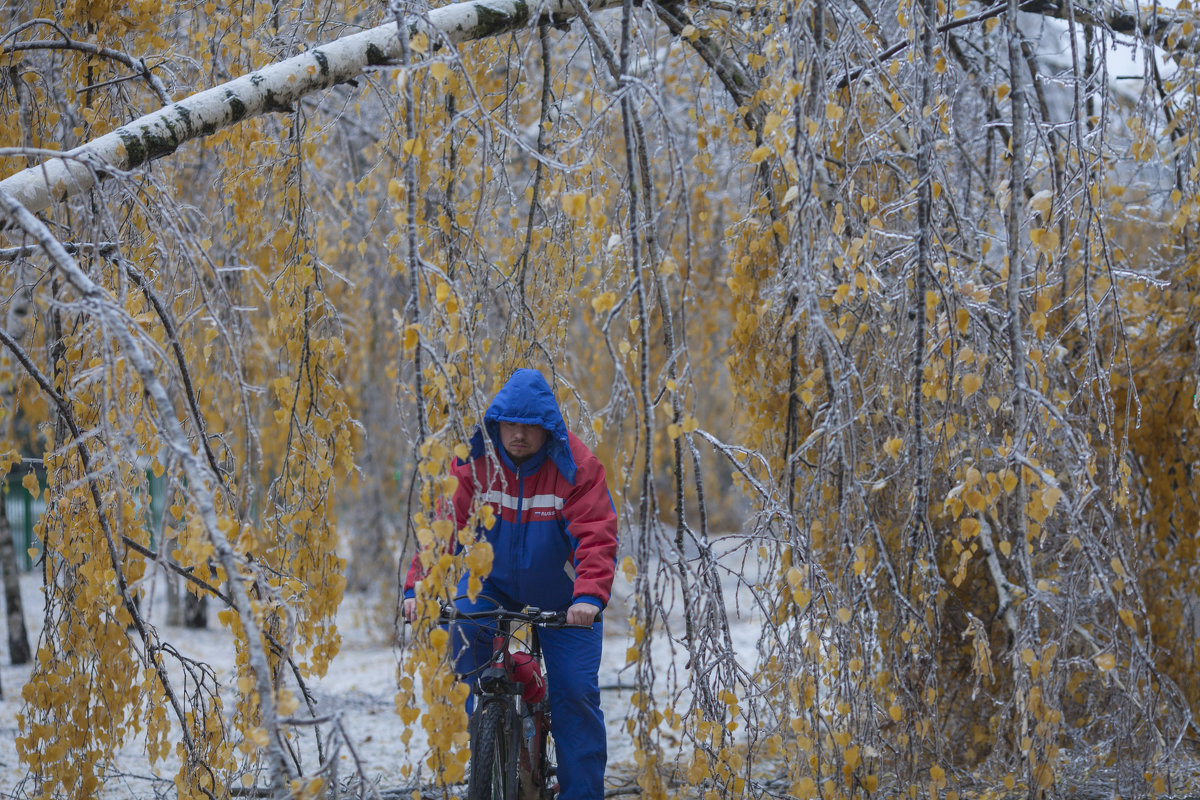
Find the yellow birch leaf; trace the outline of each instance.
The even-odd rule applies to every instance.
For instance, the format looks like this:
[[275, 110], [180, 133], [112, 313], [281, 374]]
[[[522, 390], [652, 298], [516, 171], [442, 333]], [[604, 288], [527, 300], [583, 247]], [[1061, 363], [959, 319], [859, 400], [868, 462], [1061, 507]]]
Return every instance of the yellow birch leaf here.
[[622, 561], [621, 564], [622, 573], [626, 579], [632, 582], [636, 575], [636, 564], [631, 556], [625, 556]]
[[961, 307], [956, 310], [956, 328], [960, 334], [966, 334], [968, 329], [970, 317], [969, 312], [966, 308]]
[[591, 304], [595, 312], [599, 314], [609, 311], [615, 304], [617, 298], [614, 292], [604, 292], [591, 300]]
[[1041, 495], [1041, 502], [1046, 509], [1048, 514], [1053, 512], [1053, 510], [1063, 493], [1060, 488], [1052, 486], [1044, 490]]
[[803, 578], [801, 571], [795, 567], [790, 567], [786, 574], [786, 580], [790, 587], [794, 589], [799, 586]]
[[963, 376], [962, 381], [963, 390], [966, 396], [972, 395], [979, 390], [983, 382], [981, 377], [975, 373], [971, 373]]
[[897, 459], [903, 445], [903, 440], [900, 438], [890, 438], [884, 446], [885, 452], [893, 459]]
[[561, 203], [565, 213], [572, 219], [578, 220], [583, 218], [586, 213], [587, 207], [587, 199], [585, 195], [581, 193], [568, 193], [561, 196]]

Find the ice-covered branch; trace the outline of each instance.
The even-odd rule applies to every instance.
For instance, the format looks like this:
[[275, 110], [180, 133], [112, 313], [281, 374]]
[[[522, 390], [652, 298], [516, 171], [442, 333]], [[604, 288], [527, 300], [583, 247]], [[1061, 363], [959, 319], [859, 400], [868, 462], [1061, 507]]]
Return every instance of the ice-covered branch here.
[[[290, 110], [295, 102], [304, 96], [354, 79], [371, 67], [396, 65], [402, 50], [396, 24], [389, 23], [342, 38], [189, 97], [144, 116], [51, 160], [28, 168], [0, 181], [0, 190], [34, 214], [44, 211], [51, 203], [88, 190], [109, 172], [132, 169], [171, 153], [190, 140], [208, 136], [251, 117]], [[571, 0], [551, 0], [538, 4], [517, 0], [476, 0], [432, 9], [428, 16], [409, 26], [410, 37], [424, 33], [435, 47], [446, 43], [455, 44], [485, 38], [522, 28], [537, 14], [539, 19], [564, 20], [577, 14]], [[618, 4], [613, 0], [589, 0], [589, 8], [596, 10]]]

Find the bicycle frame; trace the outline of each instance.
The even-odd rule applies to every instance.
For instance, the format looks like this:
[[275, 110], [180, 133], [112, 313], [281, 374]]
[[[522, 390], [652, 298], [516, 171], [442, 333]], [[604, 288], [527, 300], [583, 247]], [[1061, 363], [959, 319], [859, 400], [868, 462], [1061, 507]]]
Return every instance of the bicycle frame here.
[[[518, 612], [496, 609], [483, 612], [460, 612], [451, 605], [443, 605], [440, 623], [472, 621], [496, 624], [496, 631], [492, 638], [492, 656], [477, 678], [476, 706], [471, 718], [472, 768], [469, 796], [513, 800], [551, 800], [554, 795], [553, 779], [557, 767], [547, 749], [552, 728], [547, 695], [532, 703], [525, 702], [524, 693], [525, 687], [517, 677], [517, 666], [509, 644], [515, 638], [511, 628], [515, 622], [527, 625], [531, 633], [528, 650], [539, 669], [543, 669], [539, 627], [578, 627], [566, 624], [564, 612], [548, 612], [533, 608]], [[509, 745], [515, 745], [516, 770], [502, 764], [504, 787], [497, 793], [494, 785], [501, 777], [491, 774], [493, 786], [487, 792], [477, 788], [483, 778], [476, 774], [476, 743], [483, 739], [480, 724], [493, 724], [491, 719], [500, 714], [506, 739], [519, 739], [504, 743], [503, 752], [510, 753]], [[484, 713], [486, 707], [500, 703], [507, 710]], [[488, 767], [495, 773], [494, 756], [489, 756]], [[494, 731], [489, 736], [500, 735]]]

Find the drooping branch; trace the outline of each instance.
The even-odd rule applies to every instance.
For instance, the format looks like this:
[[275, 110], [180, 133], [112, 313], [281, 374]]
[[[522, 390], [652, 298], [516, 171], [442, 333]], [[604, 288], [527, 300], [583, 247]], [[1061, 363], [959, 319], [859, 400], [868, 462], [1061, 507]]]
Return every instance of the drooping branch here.
[[[1200, 47], [1200, 39], [1194, 36], [1182, 36], [1176, 40], [1169, 39], [1172, 29], [1182, 30], [1183, 21], [1173, 9], [1159, 8], [1159, 14], [1143, 13], [1123, 7], [1107, 7], [1103, 11], [1076, 4], [1072, 8], [1066, 0], [1026, 0], [1019, 5], [1019, 11], [1075, 23], [1089, 31], [1102, 27], [1116, 34], [1139, 35], [1156, 46], [1170, 52], [1196, 52]], [[904, 39], [884, 49], [871, 63], [846, 72], [837, 83], [838, 88], [844, 88], [858, 80], [866, 72], [877, 69], [914, 44], [914, 40]], [[951, 20], [937, 26], [937, 33], [946, 33], [955, 29], [980, 23], [1008, 13], [1008, 5], [998, 3], [975, 14]]]
[[[119, 346], [125, 359], [140, 378], [147, 399], [156, 412], [161, 429], [163, 443], [179, 460], [196, 503], [197, 514], [213, 546], [217, 560], [225, 571], [228, 589], [245, 635], [249, 661], [259, 696], [262, 723], [269, 736], [268, 751], [273, 789], [280, 791], [290, 776], [286, 767], [269, 665], [260, 636], [261, 632], [242, 568], [244, 562], [236, 554], [219, 521], [215, 495], [219, 481], [207, 463], [192, 450], [186, 433], [174, 411], [178, 406], [168, 386], [161, 380], [141, 344], [131, 331], [137, 327], [103, 289], [87, 276], [40, 220], [0, 189], [0, 209], [40, 246], [81, 297], [80, 305], [97, 318]], [[131, 605], [127, 591], [123, 590], [127, 606]]]
[[[393, 21], [371, 29], [353, 34], [194, 95], [149, 114], [55, 158], [26, 169], [0, 181], [0, 190], [34, 214], [44, 211], [51, 203], [92, 189], [97, 179], [117, 171], [129, 170], [175, 152], [183, 143], [213, 134], [250, 118], [273, 112], [289, 111], [294, 103], [305, 96], [354, 79], [372, 67], [398, 66], [404, 44]], [[536, 6], [523, 0], [475, 0], [431, 10], [428, 16], [408, 25], [410, 38], [424, 33], [436, 48], [444, 44], [455, 45], [520, 29], [530, 22], [535, 10], [556, 22], [576, 15], [571, 0], [549, 0]], [[593, 11], [618, 4], [616, 0], [588, 0]]]
[[118, 62], [129, 68], [133, 74], [128, 77], [140, 77], [146, 81], [163, 104], [170, 104], [170, 96], [160, 79], [154, 75], [143, 59], [135, 58], [126, 53], [91, 43], [75, 40], [54, 20], [46, 19], [36, 19], [28, 22], [9, 32], [5, 38], [12, 38], [20, 31], [38, 25], [44, 25], [54, 28], [62, 38], [55, 40], [13, 41], [0, 47], [0, 55], [6, 55], [18, 52], [34, 50], [52, 50], [61, 49], [74, 50]]

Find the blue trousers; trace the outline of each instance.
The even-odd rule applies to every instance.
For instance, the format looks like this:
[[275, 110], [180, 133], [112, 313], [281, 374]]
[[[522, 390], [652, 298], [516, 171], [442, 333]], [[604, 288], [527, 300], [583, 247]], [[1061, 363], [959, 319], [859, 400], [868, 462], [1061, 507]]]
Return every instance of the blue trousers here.
[[[602, 621], [598, 619], [591, 629], [539, 629], [545, 664], [551, 716], [558, 763], [559, 800], [602, 800], [604, 792], [603, 782], [607, 759], [606, 729], [600, 703], [598, 676], [602, 646]], [[452, 624], [450, 634], [454, 669], [473, 689], [466, 709], [471, 713], [475, 691], [475, 677], [491, 658], [495, 626], [470, 621]], [[474, 603], [466, 598], [466, 577], [458, 587], [460, 597], [455, 604], [460, 611], [474, 612], [502, 607], [509, 610], [519, 610], [525, 605], [514, 600], [500, 588], [485, 579], [482, 592]]]

